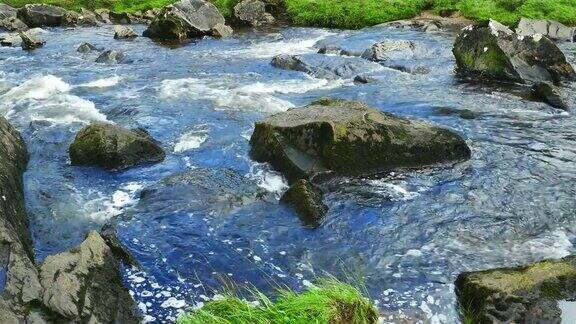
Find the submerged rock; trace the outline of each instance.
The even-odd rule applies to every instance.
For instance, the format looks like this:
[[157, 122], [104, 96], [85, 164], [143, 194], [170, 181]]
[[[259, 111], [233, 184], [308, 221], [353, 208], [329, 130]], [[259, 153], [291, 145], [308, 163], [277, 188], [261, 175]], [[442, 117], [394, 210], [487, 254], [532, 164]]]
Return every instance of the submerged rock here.
[[322, 220], [328, 211], [328, 207], [323, 202], [322, 192], [312, 184], [309, 181], [301, 179], [295, 183], [285, 192], [281, 198], [281, 203], [287, 204], [293, 207], [305, 225], [314, 228], [319, 226]]
[[568, 27], [556, 21], [550, 20], [541, 20], [522, 18], [519, 23], [516, 29], [516, 33], [521, 36], [528, 36], [532, 37], [538, 34], [545, 36], [553, 40], [566, 41], [576, 41], [576, 28], [572, 27]]
[[66, 14], [66, 10], [62, 8], [50, 5], [42, 4], [27, 4], [18, 10], [17, 16], [30, 27], [54, 27], [61, 26], [63, 22], [64, 15]]
[[291, 110], [271, 116], [257, 123], [251, 138], [251, 156], [257, 161], [270, 163], [285, 174], [290, 181], [309, 178], [318, 173], [333, 171], [339, 174], [363, 174], [377, 172], [402, 167], [417, 167], [439, 163], [465, 160], [470, 157], [471, 152], [466, 143], [461, 137], [451, 131], [422, 122], [412, 121], [381, 112], [360, 102], [335, 99], [322, 99], [305, 107]]
[[237, 4], [234, 8], [234, 16], [240, 21], [245, 24], [255, 27], [276, 22], [274, 18], [270, 13], [266, 12], [266, 4], [259, 0], [243, 0]]
[[144, 163], [159, 162], [165, 159], [165, 153], [155, 140], [143, 129], [128, 130], [115, 125], [110, 124], [96, 123], [83, 128], [77, 135], [69, 150], [72, 165], [97, 166], [110, 170], [117, 170], [124, 169]]
[[230, 27], [226, 25], [222, 24], [217, 24], [212, 28], [211, 32], [212, 36], [216, 37], [217, 38], [223, 38], [231, 36], [233, 33], [233, 29]]
[[130, 27], [119, 25], [117, 25], [113, 27], [115, 32], [114, 37], [114, 39], [130, 39], [135, 38], [138, 36]]
[[416, 46], [414, 42], [405, 40], [398, 41], [385, 41], [377, 43], [373, 45], [362, 53], [361, 57], [368, 60], [379, 62], [401, 59], [405, 59], [407, 58], [414, 57], [415, 53]]
[[460, 304], [464, 312], [474, 317], [480, 323], [560, 323], [562, 319], [558, 301], [576, 299], [576, 256], [570, 256], [560, 260], [550, 260], [515, 268], [505, 268], [459, 274], [456, 283], [456, 290]]
[[41, 39], [36, 35], [38, 34], [31, 31], [26, 31], [24, 32], [20, 32], [19, 34], [22, 41], [21, 45], [24, 50], [33, 50], [43, 46], [45, 43], [45, 41]]
[[99, 50], [97, 47], [89, 43], [85, 42], [86, 43], [82, 43], [78, 48], [77, 51], [81, 53], [90, 53], [88, 52]]
[[16, 17], [6, 17], [8, 18], [1, 19], [0, 22], [0, 28], [2, 28], [8, 31], [21, 31], [26, 30], [29, 28], [26, 24]]
[[114, 50], [109, 50], [105, 51], [97, 58], [95, 62], [98, 63], [121, 63], [125, 58], [125, 54], [122, 52]]
[[140, 319], [134, 315], [133, 311], [135, 307], [133, 300], [123, 285], [118, 261], [114, 256], [111, 249], [97, 232], [91, 231], [80, 246], [59, 254], [47, 257], [40, 267], [40, 273], [41, 283], [45, 290], [43, 298], [44, 306], [50, 311], [60, 315], [67, 320], [74, 322], [97, 323], [139, 323]]
[[562, 97], [560, 90], [553, 85], [549, 83], [545, 82], [538, 82], [532, 86], [532, 91], [535, 96], [539, 99], [553, 107], [559, 109], [568, 110], [568, 106]]
[[568, 63], [564, 54], [554, 43], [547, 38], [540, 35], [532, 37], [524, 37], [515, 33], [507, 27], [493, 20], [486, 24], [466, 27], [456, 40], [453, 50], [458, 66], [461, 71], [480, 75], [492, 78], [524, 83], [529, 82], [557, 82], [563, 78], [573, 79], [576, 75], [572, 66]]
[[311, 56], [289, 55], [278, 55], [272, 59], [272, 66], [282, 69], [302, 72], [318, 78], [333, 79], [345, 78], [352, 79], [360, 74], [376, 70], [379, 65], [364, 60], [359, 58], [332, 57], [321, 55]]
[[73, 11], [69, 11], [64, 15], [62, 25], [67, 26], [96, 26], [100, 25], [100, 24], [94, 13], [86, 9], [82, 8], [80, 12]]
[[225, 21], [223, 17], [215, 6], [209, 2], [202, 0], [180, 0], [180, 1], [162, 8], [158, 15], [154, 18], [148, 28], [144, 33], [144, 36], [152, 38], [172, 41], [181, 42], [189, 38], [194, 38], [212, 34], [212, 30], [218, 25], [225, 25]]

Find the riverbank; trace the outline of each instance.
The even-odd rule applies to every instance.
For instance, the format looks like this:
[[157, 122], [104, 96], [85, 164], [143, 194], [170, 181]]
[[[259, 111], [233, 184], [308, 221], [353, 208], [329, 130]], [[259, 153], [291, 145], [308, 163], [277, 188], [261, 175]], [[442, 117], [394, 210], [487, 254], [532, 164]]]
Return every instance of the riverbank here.
[[[458, 12], [464, 17], [476, 21], [485, 21], [491, 18], [510, 26], [517, 24], [521, 17], [540, 19], [552, 19], [571, 26], [576, 25], [576, 3], [565, 0], [551, 0], [547, 1], [533, 0], [516, 0], [512, 1], [496, 0], [391, 0], [351, 0], [347, 1], [333, 0], [319, 0], [315, 1], [303, 0], [267, 0], [268, 5], [284, 9], [288, 20], [299, 26], [305, 26], [350, 29], [356, 29], [396, 20], [412, 18], [419, 15], [423, 12], [431, 10], [438, 14], [446, 15]], [[77, 10], [83, 7], [91, 10], [103, 8], [119, 12], [134, 12], [163, 7], [173, 0], [122, 0], [118, 1], [104, 0], [91, 1], [87, 0], [47, 0], [43, 1], [33, 0], [3, 0], [4, 3], [18, 7], [30, 3], [47, 3], [63, 7], [72, 10]], [[232, 18], [233, 7], [240, 1], [236, 0], [211, 0], [218, 8], [226, 19]]]

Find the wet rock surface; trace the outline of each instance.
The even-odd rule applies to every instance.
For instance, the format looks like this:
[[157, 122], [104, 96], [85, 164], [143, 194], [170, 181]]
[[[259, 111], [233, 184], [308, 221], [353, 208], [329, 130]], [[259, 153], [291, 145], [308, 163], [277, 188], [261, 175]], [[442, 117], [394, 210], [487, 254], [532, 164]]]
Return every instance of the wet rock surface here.
[[531, 90], [535, 97], [539, 99], [553, 107], [564, 110], [568, 110], [569, 106], [563, 98], [564, 96], [559, 88], [555, 87], [553, 84], [545, 82], [538, 82], [532, 86]]
[[281, 198], [281, 203], [292, 206], [298, 214], [304, 225], [314, 228], [320, 225], [324, 216], [326, 215], [328, 208], [323, 202], [322, 192], [314, 185], [308, 181], [301, 179], [295, 183], [285, 192]]
[[303, 72], [314, 77], [334, 80], [342, 78], [353, 79], [358, 75], [376, 70], [380, 68], [378, 65], [359, 58], [355, 58], [335, 57], [319, 55], [308, 56], [300, 55], [280, 55], [273, 58], [271, 63], [274, 67], [282, 69]]
[[45, 43], [45, 41], [41, 39], [38, 35], [38, 33], [34, 33], [33, 31], [23, 31], [25, 32], [20, 32], [19, 35], [22, 41], [21, 45], [24, 50], [33, 50], [42, 47]]
[[107, 124], [97, 123], [83, 128], [77, 135], [69, 150], [72, 165], [97, 166], [110, 170], [115, 170], [124, 169], [141, 164], [146, 163], [161, 162], [165, 157], [165, 153], [155, 140], [143, 129], [128, 130], [111, 124]]
[[137, 37], [138, 35], [130, 28], [126, 26], [119, 25], [115, 25], [117, 26], [114, 26], [114, 30], [115, 34], [114, 35], [114, 39], [132, 39]]
[[362, 174], [402, 167], [415, 167], [445, 162], [467, 160], [470, 156], [471, 152], [463, 139], [450, 131], [421, 122], [411, 121], [380, 112], [360, 102], [325, 98], [305, 107], [291, 110], [271, 116], [257, 123], [251, 138], [251, 156], [258, 161], [269, 162], [277, 169], [283, 172], [292, 181], [313, 176], [318, 173], [333, 171], [340, 174]]
[[20, 19], [30, 27], [54, 27], [61, 26], [63, 22], [63, 19], [66, 13], [66, 10], [62, 8], [50, 5], [40, 4], [27, 4], [18, 10], [17, 16]]
[[126, 56], [123, 52], [114, 50], [107, 50], [101, 53], [96, 60], [96, 63], [107, 63], [105, 64], [121, 63], [125, 61]]

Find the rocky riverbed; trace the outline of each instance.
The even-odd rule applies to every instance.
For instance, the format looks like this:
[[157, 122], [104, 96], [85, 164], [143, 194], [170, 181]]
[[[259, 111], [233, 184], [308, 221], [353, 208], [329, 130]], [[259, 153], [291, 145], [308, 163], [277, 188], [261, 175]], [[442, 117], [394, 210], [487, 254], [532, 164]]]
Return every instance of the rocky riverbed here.
[[[164, 29], [183, 9], [169, 8], [134, 21], [151, 23], [119, 27], [104, 23], [72, 28], [46, 26], [3, 38], [0, 54], [0, 114], [8, 121], [0, 120], [0, 191], [4, 203], [0, 204], [0, 286], [2, 306], [16, 314], [33, 308], [31, 318], [85, 320], [91, 318], [103, 322], [117, 315], [125, 321], [173, 322], [181, 312], [218, 296], [225, 282], [247, 283], [272, 295], [279, 284], [298, 290], [311, 286], [315, 278], [330, 274], [345, 280], [361, 276], [384, 321], [451, 323], [460, 321], [455, 282], [460, 273], [564, 257], [574, 252], [576, 156], [574, 72], [568, 67], [576, 63], [576, 45], [566, 41], [570, 32], [555, 33], [556, 44], [529, 35], [540, 26], [527, 24], [519, 34], [494, 24], [460, 30], [463, 21], [428, 17], [352, 31], [277, 26], [263, 8], [254, 4], [254, 12], [240, 14], [233, 34], [220, 18]], [[471, 273], [458, 278], [459, 294], [468, 299], [476, 287], [489, 286], [493, 276]], [[535, 294], [510, 288], [504, 293], [519, 294], [556, 312], [559, 308], [531, 299]], [[491, 304], [482, 299], [477, 313], [492, 319]], [[109, 278], [110, 288], [83, 281], [87, 273], [89, 278]], [[26, 288], [16, 279], [22, 276], [33, 279]], [[572, 259], [567, 259], [564, 274], [572, 275]], [[553, 59], [537, 60], [542, 52], [554, 53]], [[120, 296], [116, 303], [95, 296]], [[19, 272], [10, 271], [17, 259]], [[574, 298], [569, 291], [557, 297]]]

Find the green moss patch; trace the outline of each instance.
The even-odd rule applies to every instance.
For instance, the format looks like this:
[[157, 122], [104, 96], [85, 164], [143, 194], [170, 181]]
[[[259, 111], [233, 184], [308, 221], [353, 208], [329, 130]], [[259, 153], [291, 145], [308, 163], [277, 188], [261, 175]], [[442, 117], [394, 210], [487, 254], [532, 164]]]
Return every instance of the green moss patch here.
[[210, 301], [202, 308], [184, 315], [178, 320], [178, 324], [239, 324], [298, 323], [363, 324], [376, 323], [379, 314], [374, 307], [356, 288], [333, 279], [322, 279], [317, 286], [299, 294], [288, 290], [281, 290], [277, 299], [273, 302], [261, 293], [257, 292], [252, 293], [253, 299], [259, 302], [257, 307], [231, 294], [220, 300]]

